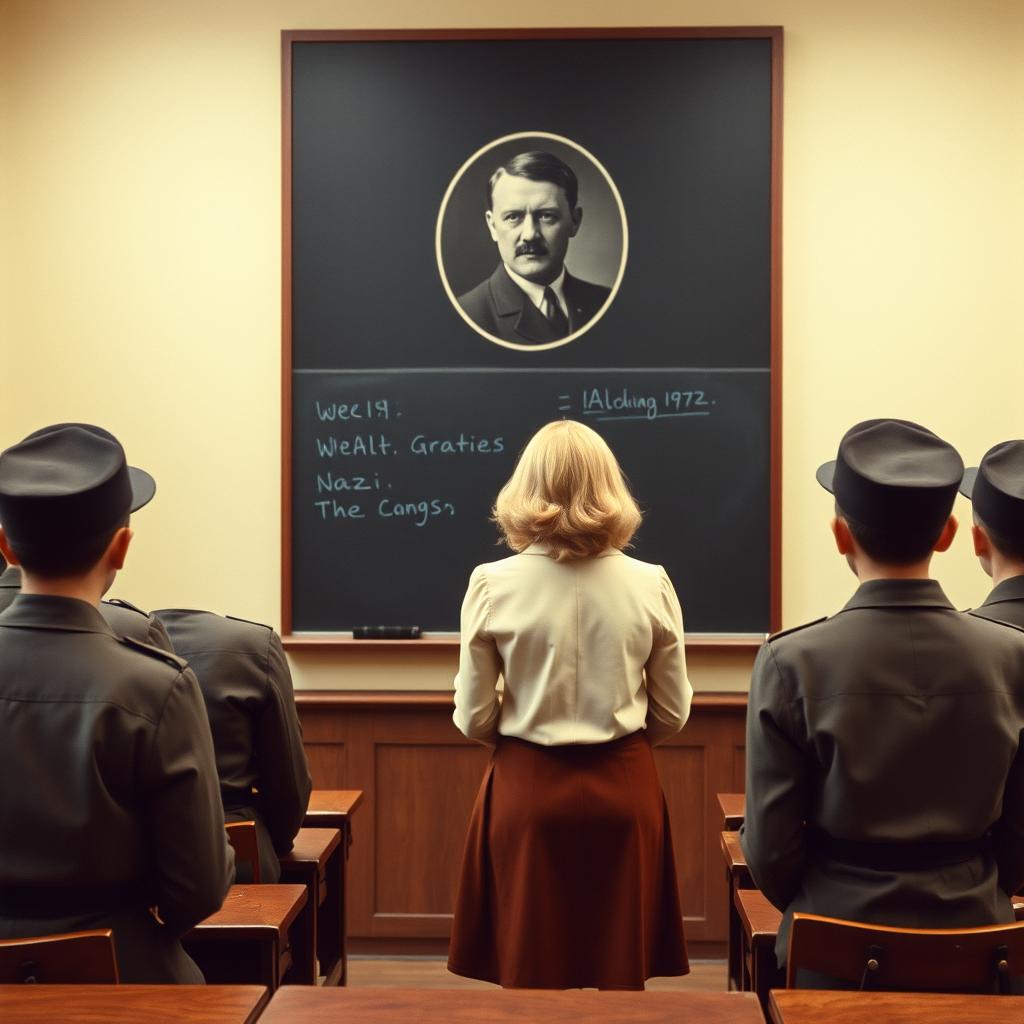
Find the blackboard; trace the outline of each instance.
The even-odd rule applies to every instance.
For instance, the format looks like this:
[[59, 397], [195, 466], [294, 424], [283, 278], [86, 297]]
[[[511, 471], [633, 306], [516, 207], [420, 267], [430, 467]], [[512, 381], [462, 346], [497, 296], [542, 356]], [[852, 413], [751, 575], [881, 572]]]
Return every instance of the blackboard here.
[[[665, 565], [681, 597], [688, 635], [753, 635], [777, 629], [779, 618], [779, 180], [781, 31], [776, 29], [670, 30], [559, 33], [304, 33], [284, 33], [283, 633], [343, 638], [354, 626], [404, 623], [434, 634], [457, 632], [461, 599], [472, 566], [507, 555], [489, 518], [490, 505], [531, 433], [549, 420], [571, 416], [597, 429], [615, 450], [646, 516], [630, 554]], [[497, 264], [497, 251], [473, 212], [476, 191], [457, 191], [495, 155], [516, 149], [520, 138], [533, 149], [545, 144], [579, 165], [583, 226], [568, 246], [567, 268], [613, 288], [605, 309], [569, 340], [546, 345], [504, 343], [473, 326], [455, 300], [478, 264], [483, 279]], [[616, 250], [594, 223], [613, 223], [622, 210]], [[459, 201], [470, 214], [465, 226], [453, 218]]]

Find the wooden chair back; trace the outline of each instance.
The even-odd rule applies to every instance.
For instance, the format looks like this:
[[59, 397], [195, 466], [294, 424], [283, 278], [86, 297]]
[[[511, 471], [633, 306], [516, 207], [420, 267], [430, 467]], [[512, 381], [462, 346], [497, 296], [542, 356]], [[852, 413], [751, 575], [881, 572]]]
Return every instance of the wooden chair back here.
[[104, 929], [18, 939], [0, 940], [0, 984], [118, 984], [119, 980], [112, 930]]
[[249, 865], [251, 872], [251, 882], [260, 883], [260, 870], [258, 841], [255, 821], [247, 821], [227, 823], [225, 827], [229, 843], [235, 851], [236, 861], [236, 867], [243, 865]]
[[1024, 922], [966, 929], [913, 929], [872, 925], [795, 912], [789, 942], [786, 987], [794, 987], [797, 970], [805, 969], [853, 984], [863, 989], [882, 990], [1010, 993], [1010, 977], [1024, 975]]

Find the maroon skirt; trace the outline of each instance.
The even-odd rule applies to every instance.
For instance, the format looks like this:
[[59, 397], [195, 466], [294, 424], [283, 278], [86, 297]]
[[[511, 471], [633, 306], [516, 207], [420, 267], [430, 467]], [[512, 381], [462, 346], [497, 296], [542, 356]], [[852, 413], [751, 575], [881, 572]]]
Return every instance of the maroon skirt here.
[[667, 808], [646, 734], [638, 732], [606, 744], [545, 747], [513, 738], [500, 738], [481, 785], [470, 821], [456, 906], [448, 965], [451, 972], [516, 988], [564, 988], [641, 989], [649, 977], [684, 975], [688, 969]]

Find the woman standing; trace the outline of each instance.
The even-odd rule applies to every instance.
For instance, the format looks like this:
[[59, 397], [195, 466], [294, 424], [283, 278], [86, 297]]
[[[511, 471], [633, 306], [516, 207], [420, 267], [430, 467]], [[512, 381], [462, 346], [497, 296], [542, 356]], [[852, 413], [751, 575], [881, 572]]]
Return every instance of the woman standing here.
[[[668, 818], [650, 747], [678, 732], [687, 719], [692, 691], [685, 670], [682, 617], [674, 589], [664, 569], [622, 554], [642, 520], [612, 452], [597, 433], [574, 421], [557, 421], [542, 428], [530, 441], [495, 504], [494, 518], [515, 555], [474, 569], [462, 607], [460, 667], [455, 683], [455, 724], [468, 737], [496, 746], [471, 817], [450, 948], [449, 971], [511, 987], [641, 989], [648, 977], [688, 974]], [[502, 701], [495, 688], [500, 675], [505, 679]]]

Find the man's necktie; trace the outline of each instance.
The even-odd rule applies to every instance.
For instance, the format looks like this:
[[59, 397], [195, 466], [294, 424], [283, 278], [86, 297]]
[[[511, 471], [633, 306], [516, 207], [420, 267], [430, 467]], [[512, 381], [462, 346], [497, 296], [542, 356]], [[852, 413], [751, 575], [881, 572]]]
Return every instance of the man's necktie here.
[[569, 333], [569, 326], [568, 321], [551, 287], [545, 287], [542, 305], [542, 312], [554, 329], [558, 337], [563, 337]]

